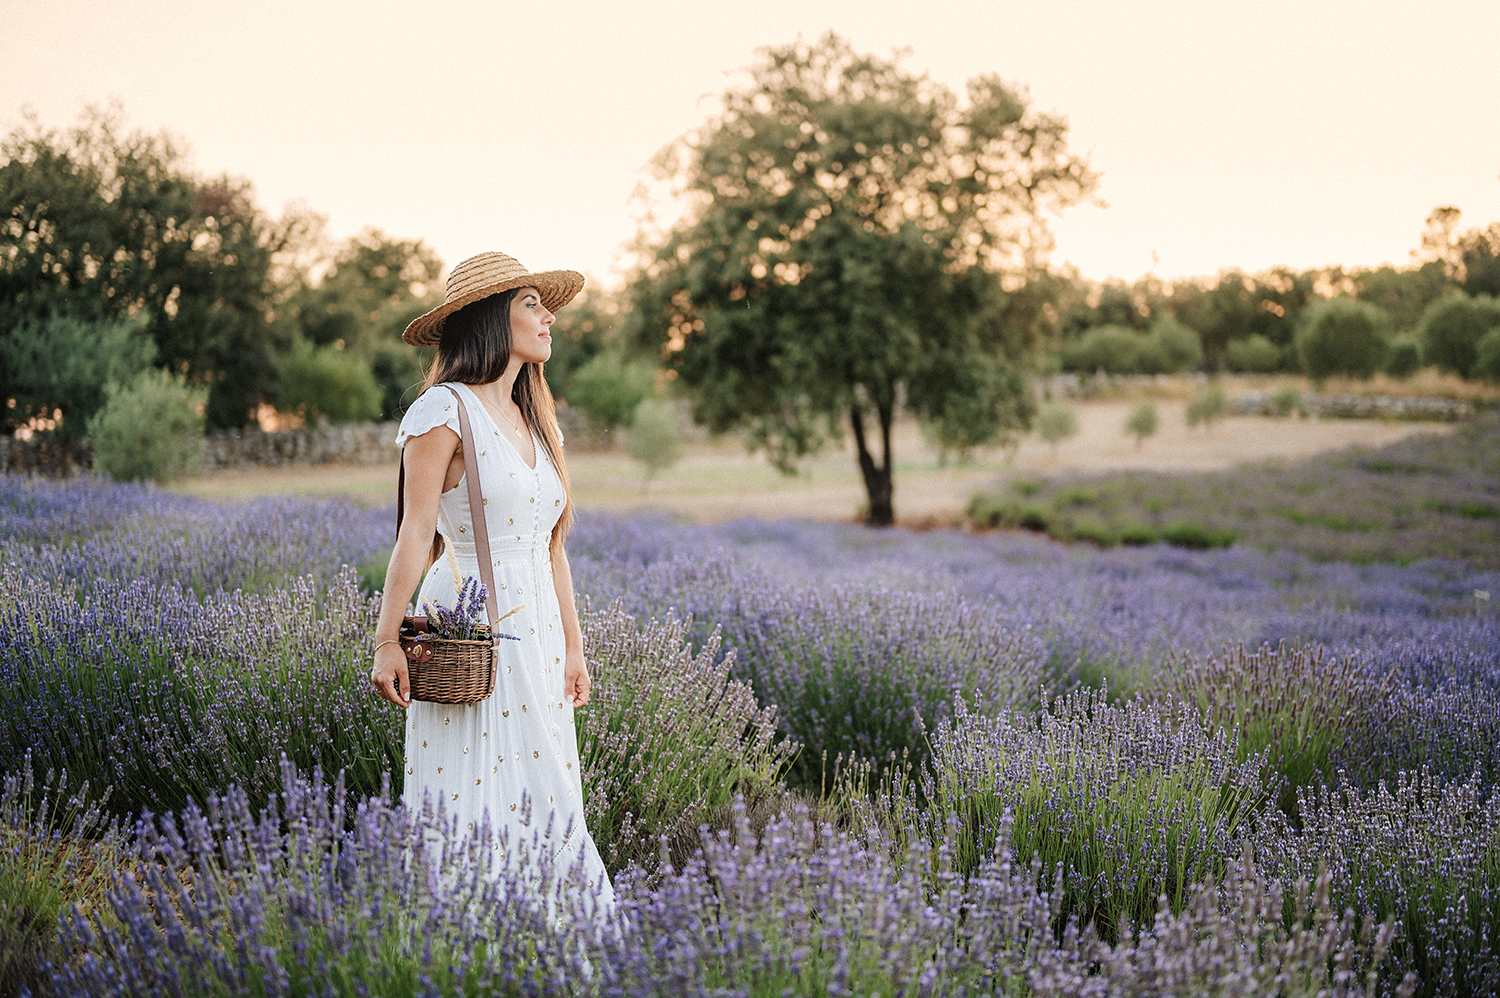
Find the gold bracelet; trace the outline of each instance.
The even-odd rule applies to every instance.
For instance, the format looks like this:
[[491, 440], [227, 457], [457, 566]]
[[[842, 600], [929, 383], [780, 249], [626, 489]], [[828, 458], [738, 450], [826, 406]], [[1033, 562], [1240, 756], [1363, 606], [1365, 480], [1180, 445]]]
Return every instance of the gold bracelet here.
[[377, 654], [381, 647], [387, 644], [394, 643], [398, 644], [400, 643], [399, 639], [386, 639], [376, 644], [373, 652]]

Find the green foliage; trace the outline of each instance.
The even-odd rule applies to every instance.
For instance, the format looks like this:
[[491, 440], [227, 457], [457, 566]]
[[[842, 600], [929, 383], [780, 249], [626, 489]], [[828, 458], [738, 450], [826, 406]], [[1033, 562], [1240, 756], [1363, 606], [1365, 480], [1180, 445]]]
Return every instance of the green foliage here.
[[188, 387], [180, 377], [155, 369], [142, 372], [122, 386], [112, 384], [106, 387], [104, 404], [88, 423], [87, 439], [94, 452], [95, 469], [121, 480], [151, 480], [167, 482], [195, 470], [201, 460], [204, 398], [201, 391]]
[[1500, 327], [1500, 301], [1492, 297], [1457, 294], [1446, 297], [1434, 303], [1424, 313], [1417, 331], [1422, 344], [1423, 362], [1465, 377], [1473, 377], [1478, 343], [1490, 330]]
[[1474, 375], [1492, 382], [1500, 382], [1500, 325], [1482, 336], [1476, 345], [1476, 359], [1473, 371]]
[[628, 453], [632, 459], [643, 465], [649, 478], [672, 466], [680, 459], [682, 450], [682, 430], [676, 405], [668, 400], [647, 398], [638, 405], [633, 415], [628, 432]]
[[1236, 540], [1235, 532], [1227, 529], [1207, 527], [1200, 523], [1192, 522], [1179, 522], [1168, 525], [1159, 532], [1161, 540], [1174, 546], [1200, 550], [1230, 547]]
[[1140, 354], [1140, 362], [1143, 373], [1179, 373], [1197, 368], [1202, 363], [1204, 355], [1200, 339], [1197, 333], [1165, 312], [1154, 320], [1146, 335], [1144, 344]]
[[10, 427], [36, 416], [49, 417], [59, 409], [63, 414], [57, 431], [72, 439], [83, 438], [89, 420], [102, 402], [106, 385], [126, 383], [150, 366], [156, 351], [143, 322], [130, 319], [87, 320], [64, 314], [40, 319], [25, 317], [15, 326], [0, 334], [0, 364], [9, 398], [15, 400], [15, 407], [3, 411]]
[[1385, 366], [1385, 373], [1398, 378], [1407, 378], [1421, 367], [1422, 362], [1420, 341], [1414, 336], [1403, 334], [1392, 338], [1388, 357]]
[[1308, 415], [1307, 408], [1300, 389], [1294, 385], [1287, 385], [1278, 389], [1272, 396], [1270, 402], [1271, 411], [1276, 416], [1285, 418], [1295, 412], [1304, 417]]
[[570, 405], [580, 410], [599, 429], [612, 430], [627, 425], [639, 406], [653, 394], [656, 375], [650, 365], [640, 361], [623, 360], [617, 351], [605, 351], [597, 354], [573, 373], [568, 400]]
[[1238, 735], [1238, 759], [1264, 758], [1268, 772], [1281, 778], [1281, 806], [1288, 815], [1295, 815], [1298, 788], [1307, 787], [1320, 777], [1330, 781], [1335, 775], [1333, 755], [1362, 723], [1375, 715], [1389, 688], [1392, 677], [1376, 678], [1353, 657], [1331, 658], [1321, 647], [1283, 646], [1264, 646], [1250, 653], [1242, 646], [1226, 649], [1218, 656], [1173, 655], [1157, 674], [1155, 691], [1196, 705], [1208, 721]]
[[1232, 371], [1240, 372], [1267, 373], [1278, 370], [1282, 365], [1283, 351], [1262, 334], [1253, 334], [1246, 338], [1232, 341], [1227, 344], [1225, 356], [1227, 367]]
[[573, 374], [595, 357], [607, 350], [619, 348], [621, 322], [617, 298], [587, 287], [565, 308], [558, 312], [552, 328], [552, 352], [543, 370], [555, 398], [572, 404]]
[[1139, 402], [1133, 407], [1124, 424], [1124, 433], [1136, 437], [1136, 449], [1140, 448], [1144, 440], [1155, 433], [1159, 424], [1159, 415], [1154, 402], [1148, 399]]
[[1058, 444], [1078, 433], [1078, 422], [1076, 412], [1072, 406], [1060, 401], [1043, 402], [1038, 408], [1035, 423], [1038, 435], [1053, 447], [1054, 453]]
[[1044, 228], [1044, 211], [1079, 201], [1095, 183], [1085, 164], [1067, 151], [1064, 120], [1030, 111], [1022, 94], [991, 76], [971, 81], [966, 104], [935, 81], [905, 71], [896, 61], [860, 54], [831, 33], [817, 42], [772, 49], [751, 69], [749, 82], [724, 94], [722, 115], [663, 153], [658, 166], [699, 205], [661, 243], [632, 286], [632, 340], [674, 369], [692, 401], [694, 420], [717, 432], [739, 427], [785, 471], [846, 425], [853, 429], [873, 524], [893, 521], [890, 432], [899, 398], [953, 450], [975, 446], [1028, 423], [1031, 403], [1023, 366], [1047, 332], [1040, 300], [1028, 291], [1004, 292], [996, 271], [1023, 278], [1039, 273], [1027, 248]]
[[1121, 374], [1134, 372], [1139, 365], [1145, 338], [1128, 327], [1107, 325], [1089, 329], [1075, 341], [1064, 345], [1062, 353], [1064, 369], [1090, 374], [1101, 370], [1108, 374]]
[[[188, 170], [178, 144], [170, 136], [126, 132], [118, 110], [88, 109], [77, 127], [61, 134], [44, 128], [31, 116], [0, 143], [0, 198], [7, 220], [0, 239], [0, 331], [65, 313], [92, 322], [140, 316], [157, 348], [157, 362], [210, 386], [206, 413], [211, 426], [238, 426], [248, 422], [252, 408], [271, 394], [279, 334], [267, 318], [274, 304], [273, 260], [301, 236], [303, 219], [295, 215], [274, 223], [256, 208], [249, 183], [226, 177], [205, 180]], [[0, 371], [0, 399], [14, 396], [9, 367]]]
[[442, 299], [441, 260], [420, 240], [401, 240], [369, 227], [346, 241], [335, 253], [316, 283], [302, 275], [285, 308], [298, 338], [319, 347], [330, 347], [363, 360], [380, 390], [379, 413], [383, 418], [394, 418], [414, 399], [433, 351], [407, 346], [399, 337], [408, 323]]
[[316, 346], [301, 339], [280, 362], [277, 403], [282, 411], [297, 413], [310, 420], [326, 419], [335, 423], [374, 419], [381, 414], [382, 393], [367, 362], [362, 358], [333, 346]]
[[1382, 369], [1389, 350], [1390, 323], [1388, 318], [1377, 306], [1346, 298], [1336, 298], [1314, 304], [1304, 314], [1297, 331], [1296, 344], [1299, 359], [1306, 374], [1318, 382], [1337, 373], [1367, 379]]
[[1206, 430], [1211, 430], [1214, 423], [1228, 414], [1228, 399], [1221, 385], [1216, 381], [1211, 380], [1196, 391], [1189, 401], [1185, 413], [1186, 422], [1189, 427], [1204, 426]]

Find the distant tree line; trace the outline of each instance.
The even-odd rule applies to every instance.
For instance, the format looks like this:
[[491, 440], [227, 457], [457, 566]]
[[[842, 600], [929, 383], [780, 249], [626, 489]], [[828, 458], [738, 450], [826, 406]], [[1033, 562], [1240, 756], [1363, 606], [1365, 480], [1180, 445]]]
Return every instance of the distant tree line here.
[[1340, 373], [1367, 377], [1382, 370], [1401, 377], [1425, 363], [1470, 377], [1500, 378], [1500, 369], [1479, 365], [1478, 342], [1497, 325], [1495, 299], [1500, 296], [1500, 223], [1459, 231], [1460, 210], [1442, 206], [1429, 215], [1412, 267], [1278, 269], [1252, 275], [1230, 269], [1215, 277], [1169, 282], [1150, 276], [1133, 283], [1088, 281], [1073, 273], [1050, 273], [1040, 280], [1056, 314], [1057, 349], [1051, 361], [1062, 369], [1088, 374], [1101, 370], [1111, 374], [1193, 370], [1245, 372], [1299, 372], [1318, 378]]

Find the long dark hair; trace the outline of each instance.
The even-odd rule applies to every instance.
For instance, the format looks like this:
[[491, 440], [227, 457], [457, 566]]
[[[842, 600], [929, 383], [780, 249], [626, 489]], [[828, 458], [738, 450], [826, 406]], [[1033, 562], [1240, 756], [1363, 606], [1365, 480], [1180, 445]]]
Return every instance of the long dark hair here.
[[[424, 389], [446, 382], [479, 385], [498, 381], [503, 375], [511, 355], [510, 311], [517, 289], [482, 298], [449, 315], [443, 323], [437, 353], [425, 380]], [[562, 514], [553, 532], [550, 544], [553, 555], [558, 553], [571, 526], [572, 514], [570, 483], [563, 452], [554, 399], [544, 377], [542, 363], [528, 362], [521, 367], [512, 391], [512, 397], [527, 424], [536, 430], [542, 445], [560, 476], [566, 497]]]

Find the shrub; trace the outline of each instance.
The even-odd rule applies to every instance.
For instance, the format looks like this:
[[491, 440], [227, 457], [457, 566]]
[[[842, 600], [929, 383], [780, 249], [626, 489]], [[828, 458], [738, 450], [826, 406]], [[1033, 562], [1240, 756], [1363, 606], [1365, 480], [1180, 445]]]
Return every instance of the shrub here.
[[1204, 426], [1206, 430], [1211, 430], [1213, 424], [1227, 415], [1229, 408], [1227, 397], [1221, 385], [1216, 381], [1211, 381], [1195, 392], [1188, 402], [1185, 413], [1186, 422], [1189, 427]]
[[1110, 374], [1124, 374], [1137, 370], [1146, 341], [1142, 335], [1126, 327], [1107, 325], [1087, 330], [1076, 340], [1063, 346], [1062, 355], [1065, 369], [1089, 375], [1100, 370]]
[[1233, 340], [1228, 343], [1225, 356], [1227, 365], [1232, 372], [1269, 373], [1278, 370], [1282, 367], [1283, 350], [1262, 334], [1252, 334], [1246, 338]]
[[1308, 414], [1306, 406], [1300, 389], [1292, 385], [1280, 387], [1270, 398], [1270, 407], [1273, 414], [1279, 417], [1286, 417], [1295, 412], [1304, 417]]
[[1299, 359], [1305, 373], [1317, 382], [1339, 373], [1367, 379], [1382, 369], [1388, 353], [1389, 319], [1381, 309], [1369, 303], [1346, 298], [1315, 302], [1303, 312], [1299, 320], [1295, 341]]
[[1473, 377], [1479, 341], [1491, 330], [1500, 327], [1500, 300], [1487, 296], [1469, 296], [1458, 294], [1443, 298], [1431, 304], [1424, 312], [1418, 326], [1418, 333], [1422, 346], [1423, 362], [1466, 377]]
[[1041, 404], [1038, 409], [1035, 422], [1038, 435], [1052, 447], [1054, 455], [1059, 443], [1077, 434], [1078, 430], [1078, 423], [1075, 410], [1066, 403], [1058, 401], [1049, 401]]
[[628, 452], [631, 458], [644, 466], [648, 479], [675, 464], [680, 458], [682, 450], [682, 433], [678, 409], [674, 403], [666, 400], [646, 398], [636, 407], [628, 433]]
[[1013, 527], [1018, 525], [1021, 507], [1015, 499], [999, 493], [981, 491], [973, 495], [967, 508], [967, 515], [977, 525], [990, 527]]
[[1500, 382], [1500, 325], [1483, 335], [1476, 345], [1476, 358], [1473, 372], [1475, 376], [1494, 382]]
[[720, 656], [716, 631], [695, 655], [686, 641], [685, 625], [670, 614], [665, 621], [651, 621], [638, 631], [635, 620], [617, 607], [584, 613], [585, 652], [595, 684], [588, 709], [580, 713], [580, 753], [588, 826], [602, 855], [613, 870], [632, 862], [652, 866], [660, 854], [661, 836], [671, 836], [679, 843], [696, 841], [698, 825], [725, 821], [735, 796], [754, 804], [772, 795], [796, 747], [778, 737], [776, 710], [759, 706], [749, 686], [730, 677], [735, 653]]
[[169, 481], [195, 470], [202, 460], [204, 392], [187, 387], [181, 379], [163, 370], [146, 370], [122, 386], [112, 384], [105, 389], [105, 403], [88, 423], [88, 441], [93, 450], [95, 468], [116, 479]]
[[1234, 543], [1235, 535], [1232, 531], [1224, 529], [1212, 529], [1195, 522], [1176, 522], [1162, 529], [1160, 536], [1162, 540], [1174, 546], [1202, 550], [1221, 547], [1229, 547]]
[[638, 408], [654, 391], [655, 375], [650, 365], [637, 361], [625, 361], [612, 351], [600, 352], [572, 373], [567, 400], [570, 406], [576, 407], [599, 429], [612, 430], [626, 425]]
[[1158, 428], [1159, 418], [1155, 403], [1148, 399], [1137, 403], [1132, 409], [1124, 424], [1124, 430], [1126, 434], [1134, 436], [1136, 449], [1140, 449], [1145, 438], [1154, 434]]
[[1414, 335], [1399, 335], [1390, 340], [1390, 351], [1385, 367], [1385, 372], [1393, 377], [1405, 378], [1416, 372], [1421, 366], [1422, 362], [1420, 341]]
[[310, 420], [325, 419], [335, 422], [371, 420], [380, 416], [385, 395], [368, 362], [361, 357], [330, 346], [316, 346], [300, 339], [280, 362], [277, 386], [277, 405], [282, 411], [297, 413]]
[[1200, 339], [1196, 332], [1169, 315], [1162, 315], [1153, 322], [1141, 345], [1137, 365], [1143, 373], [1178, 373], [1197, 368], [1203, 361], [1203, 352]]
[[1130, 521], [1120, 529], [1120, 543], [1129, 546], [1145, 546], [1155, 543], [1160, 539], [1157, 531], [1148, 525], [1137, 521]]

